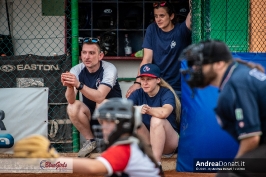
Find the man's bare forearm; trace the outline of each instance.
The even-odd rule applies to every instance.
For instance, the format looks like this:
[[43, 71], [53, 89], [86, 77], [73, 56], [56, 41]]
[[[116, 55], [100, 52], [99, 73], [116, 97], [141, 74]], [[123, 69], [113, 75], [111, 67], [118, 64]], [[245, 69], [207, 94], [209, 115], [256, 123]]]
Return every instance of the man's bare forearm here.
[[67, 89], [65, 94], [66, 100], [67, 98], [68, 103], [73, 104], [75, 102], [76, 98], [76, 93], [74, 87], [67, 87]]

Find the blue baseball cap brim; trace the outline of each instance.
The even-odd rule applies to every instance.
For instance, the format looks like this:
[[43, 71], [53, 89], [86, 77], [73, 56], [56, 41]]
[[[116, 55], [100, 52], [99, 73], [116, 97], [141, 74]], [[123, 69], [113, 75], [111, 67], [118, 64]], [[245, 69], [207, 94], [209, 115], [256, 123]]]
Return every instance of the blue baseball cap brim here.
[[158, 78], [158, 77], [152, 74], [142, 74], [138, 76], [135, 78], [143, 77], [147, 77]]

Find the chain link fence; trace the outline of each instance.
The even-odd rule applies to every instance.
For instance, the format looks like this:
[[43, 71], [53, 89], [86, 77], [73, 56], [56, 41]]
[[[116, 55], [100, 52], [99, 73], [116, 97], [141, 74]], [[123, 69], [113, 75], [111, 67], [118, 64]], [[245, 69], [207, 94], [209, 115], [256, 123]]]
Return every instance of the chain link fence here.
[[192, 39], [194, 43], [204, 39], [218, 39], [226, 42], [232, 52], [266, 52], [266, 37], [265, 39], [266, 31], [266, 23], [265, 25], [266, 17], [265, 11], [266, 5], [266, 1], [262, 0], [203, 0], [199, 1], [192, 1], [193, 16], [192, 20], [193, 24], [193, 35]]
[[[73, 152], [72, 124], [68, 117], [66, 110], [67, 102], [64, 95], [66, 88], [62, 86], [60, 79], [61, 72], [70, 71], [71, 65], [71, 32], [70, 1], [60, 0], [0, 0], [0, 55], [0, 88], [24, 87], [49, 87], [48, 112], [48, 137], [51, 141], [53, 146], [60, 152]], [[37, 117], [37, 115], [32, 115]]]
[[[62, 0], [0, 0], [0, 78], [0, 88], [23, 87], [49, 87], [48, 134], [52, 143], [59, 152], [75, 152], [73, 144], [73, 127], [67, 115], [66, 110], [67, 102], [64, 97], [65, 89], [61, 84], [60, 79], [60, 75], [71, 68], [73, 55], [78, 58], [78, 47], [73, 52], [73, 41], [78, 44], [78, 25], [73, 25], [73, 20], [71, 16], [71, 6], [76, 5], [78, 1]], [[219, 39], [225, 41], [229, 46], [232, 52], [266, 52], [266, 22], [266, 1], [262, 0], [192, 0], [192, 39], [194, 43], [204, 39]]]

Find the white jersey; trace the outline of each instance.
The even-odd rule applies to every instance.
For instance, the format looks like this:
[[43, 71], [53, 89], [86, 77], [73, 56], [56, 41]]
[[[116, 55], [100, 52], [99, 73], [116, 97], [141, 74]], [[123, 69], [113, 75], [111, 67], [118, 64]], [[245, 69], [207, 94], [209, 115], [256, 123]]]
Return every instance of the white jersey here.
[[103, 152], [101, 156], [96, 159], [100, 160], [106, 167], [108, 171], [108, 175], [110, 176], [115, 173], [119, 176], [124, 177], [122, 176], [129, 177], [160, 177], [159, 172], [160, 174], [160, 171], [146, 154], [140, 150], [137, 143], [133, 142], [135, 143], [127, 144], [122, 144], [114, 145], [109, 148], [104, 152]]

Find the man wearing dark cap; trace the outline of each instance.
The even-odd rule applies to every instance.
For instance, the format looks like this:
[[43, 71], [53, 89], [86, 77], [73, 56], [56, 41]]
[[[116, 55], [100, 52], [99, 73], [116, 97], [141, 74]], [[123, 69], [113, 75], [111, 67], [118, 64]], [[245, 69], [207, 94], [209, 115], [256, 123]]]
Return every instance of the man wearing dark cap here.
[[187, 82], [192, 88], [197, 87], [203, 88], [209, 85], [213, 85], [219, 87], [220, 93], [217, 105], [215, 111], [217, 115], [218, 122], [224, 130], [226, 130], [235, 140], [239, 142], [239, 148], [234, 161], [246, 161], [245, 171], [241, 171], [233, 170], [228, 173], [222, 173], [217, 176], [231, 176], [229, 175], [242, 176], [257, 176], [253, 173], [266, 173], [266, 168], [260, 165], [265, 164], [266, 160], [266, 111], [265, 107], [266, 103], [266, 76], [263, 69], [258, 65], [248, 63], [241, 60], [234, 61], [231, 53], [225, 43], [215, 40], [208, 40], [199, 43], [191, 45], [184, 50], [182, 57], [186, 59], [188, 64], [188, 69], [182, 72], [186, 76]]
[[161, 162], [161, 158], [162, 154], [166, 154], [169, 156], [173, 155], [176, 151], [178, 145], [179, 137], [178, 133], [179, 127], [180, 110], [181, 106], [180, 102], [172, 87], [161, 78], [161, 72], [158, 66], [154, 64], [144, 64], [140, 69], [140, 75], [137, 77], [140, 78], [141, 88], [136, 90], [132, 93], [128, 99], [133, 100], [135, 106], [141, 106], [142, 119], [143, 123], [141, 127], [137, 133], [142, 136], [146, 143], [151, 144], [154, 156], [160, 166]]

